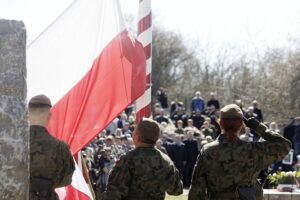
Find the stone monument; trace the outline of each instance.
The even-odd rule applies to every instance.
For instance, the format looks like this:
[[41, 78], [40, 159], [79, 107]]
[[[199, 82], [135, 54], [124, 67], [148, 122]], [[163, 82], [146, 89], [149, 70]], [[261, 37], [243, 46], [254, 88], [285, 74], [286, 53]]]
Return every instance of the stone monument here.
[[0, 200], [28, 200], [29, 180], [29, 135], [28, 118], [26, 102], [27, 89], [26, 84], [26, 31], [23, 22], [12, 20], [8, 20], [0, 19]]

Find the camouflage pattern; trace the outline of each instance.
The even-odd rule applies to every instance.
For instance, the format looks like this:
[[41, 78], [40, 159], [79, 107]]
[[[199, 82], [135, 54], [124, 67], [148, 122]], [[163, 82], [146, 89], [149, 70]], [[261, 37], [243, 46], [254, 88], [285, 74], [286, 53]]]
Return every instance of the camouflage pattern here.
[[[68, 145], [63, 142], [58, 140], [51, 136], [45, 128], [41, 126], [31, 126], [30, 129], [30, 178], [35, 177], [41, 178], [47, 180], [51, 180], [53, 184], [53, 191], [48, 200], [54, 200], [59, 199], [54, 192], [54, 188], [62, 187], [71, 183], [73, 173], [75, 168], [73, 159], [69, 149]], [[30, 200], [39, 200], [38, 196], [32, 192], [32, 180], [30, 186]]]
[[137, 148], [122, 156], [113, 169], [110, 174], [109, 177], [107, 189], [102, 195], [102, 200], [164, 200], [166, 192], [171, 195], [180, 195], [183, 191], [183, 187], [181, 179], [182, 178], [178, 171], [169, 157], [154, 147], [147, 148]]
[[[197, 159], [193, 174], [192, 183], [187, 200], [221, 199], [223, 200], [232, 199], [239, 199], [237, 194], [233, 198], [231, 194], [236, 194], [238, 187], [257, 187], [256, 180], [261, 170], [266, 168], [273, 163], [282, 160], [288, 153], [291, 147], [291, 143], [286, 139], [280, 135], [267, 129], [263, 124], [260, 124], [258, 128], [254, 130], [266, 140], [263, 142], [246, 142], [239, 140], [235, 142], [228, 142], [226, 134], [221, 134], [216, 141], [204, 145]], [[259, 185], [256, 196], [256, 199], [263, 199], [262, 189]]]

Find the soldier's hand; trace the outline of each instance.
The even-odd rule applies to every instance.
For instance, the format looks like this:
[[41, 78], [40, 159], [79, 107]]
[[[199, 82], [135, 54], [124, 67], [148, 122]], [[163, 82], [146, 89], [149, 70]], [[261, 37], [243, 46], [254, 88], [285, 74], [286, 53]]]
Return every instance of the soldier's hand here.
[[254, 130], [258, 127], [260, 123], [256, 118], [252, 117], [248, 119], [244, 117], [243, 116], [243, 120], [246, 126], [253, 130]]

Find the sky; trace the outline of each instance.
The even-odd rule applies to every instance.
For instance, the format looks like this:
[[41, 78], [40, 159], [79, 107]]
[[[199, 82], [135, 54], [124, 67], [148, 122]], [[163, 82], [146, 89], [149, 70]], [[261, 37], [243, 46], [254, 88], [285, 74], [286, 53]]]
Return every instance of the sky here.
[[[167, 29], [175, 31], [183, 35], [185, 40], [198, 40], [203, 42], [223, 45], [235, 43], [252, 43], [259, 44], [266, 43], [270, 45], [280, 45], [286, 43], [287, 37], [296, 37], [300, 32], [300, 0], [198, 0], [152, 0], [152, 8], [155, 18], [154, 22]], [[0, 18], [23, 20], [27, 28], [29, 43], [55, 19], [62, 12], [74, 1], [72, 0], [0, 0]], [[136, 16], [138, 11], [138, 4], [139, 0], [120, 0], [122, 10], [124, 14], [128, 14]]]
[[[279, 46], [288, 44], [288, 37], [299, 37], [300, 33], [300, 0], [183, 0], [152, 0], [152, 10], [155, 20], [153, 21], [154, 25], [182, 34], [184, 41], [192, 43], [196, 40], [214, 46], [210, 51], [214, 51], [223, 46], [238, 46], [240, 45], [248, 50], [249, 46], [259, 47], [268, 46]], [[27, 30], [27, 45], [30, 45], [33, 40], [43, 31], [75, 1], [73, 0], [0, 0], [0, 18], [23, 20]], [[139, 0], [119, 0], [124, 14], [136, 17], [138, 12]], [[49, 86], [48, 90], [57, 90], [57, 88]], [[33, 70], [28, 70], [28, 73], [38, 73]], [[37, 84], [34, 84], [35, 87], [43, 87]], [[90, 0], [79, 0], [85, 2]], [[244, 49], [238, 48], [239, 51]], [[34, 76], [36, 74], [29, 74]]]

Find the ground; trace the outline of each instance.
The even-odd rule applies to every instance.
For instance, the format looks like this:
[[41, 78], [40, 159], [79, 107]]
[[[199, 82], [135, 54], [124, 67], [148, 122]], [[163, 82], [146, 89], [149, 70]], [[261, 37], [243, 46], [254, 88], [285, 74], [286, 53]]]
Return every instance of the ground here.
[[183, 193], [183, 195], [177, 196], [172, 196], [166, 195], [166, 196], [165, 200], [187, 200], [187, 198], [188, 190], [184, 190]]
[[175, 196], [169, 196], [167, 195], [165, 199], [166, 200], [187, 200], [187, 195]]

